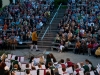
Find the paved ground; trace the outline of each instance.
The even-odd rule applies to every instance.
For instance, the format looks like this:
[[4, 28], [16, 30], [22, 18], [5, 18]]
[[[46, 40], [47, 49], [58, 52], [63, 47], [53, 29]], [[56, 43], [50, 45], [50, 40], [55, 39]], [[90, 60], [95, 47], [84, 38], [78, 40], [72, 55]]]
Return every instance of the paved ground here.
[[[100, 64], [100, 57], [98, 58], [97, 58], [93, 56], [88, 56], [87, 54], [85, 55], [79, 54], [81, 55], [75, 54], [72, 52], [67, 52], [59, 53], [56, 51], [47, 51], [45, 52], [45, 49], [42, 50], [38, 52], [34, 51], [36, 50], [30, 51], [28, 50], [30, 49], [20, 49], [22, 50], [18, 50], [12, 51], [10, 52], [16, 55], [21, 56], [29, 57], [29, 55], [42, 55], [44, 51], [44, 53], [53, 53], [57, 60], [58, 62], [61, 58], [65, 59], [68, 58], [72, 59], [70, 60], [76, 63], [77, 62], [84, 62], [85, 59], [89, 59], [93, 64], [95, 67], [99, 62]], [[29, 61], [26, 57], [26, 62], [28, 62]]]

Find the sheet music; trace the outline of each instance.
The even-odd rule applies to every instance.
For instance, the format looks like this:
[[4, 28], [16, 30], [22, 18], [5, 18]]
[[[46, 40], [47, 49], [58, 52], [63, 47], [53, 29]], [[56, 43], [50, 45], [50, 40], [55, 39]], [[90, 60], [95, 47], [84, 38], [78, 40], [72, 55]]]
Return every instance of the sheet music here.
[[10, 67], [11, 63], [9, 62], [5, 62], [6, 66]]
[[19, 55], [17, 60], [18, 62], [20, 58]]
[[90, 71], [90, 75], [95, 75], [93, 71]]
[[60, 74], [64, 73], [62, 72], [62, 68], [58, 68], [59, 75]]
[[77, 63], [77, 64], [79, 67], [80, 69], [81, 67], [80, 63]]
[[39, 75], [44, 75], [44, 70], [39, 70]]
[[6, 58], [5, 60], [6, 62], [10, 62], [10, 59]]
[[73, 73], [73, 71], [72, 67], [68, 67], [70, 68], [66, 68], [66, 72], [69, 73]]
[[15, 75], [20, 75], [20, 72], [16, 71], [15, 70]]
[[69, 73], [65, 74], [62, 75], [69, 75]]
[[97, 67], [97, 69], [96, 69], [99, 74], [100, 70], [100, 64], [98, 64]]
[[25, 70], [26, 66], [25, 62], [24, 64], [21, 64], [21, 69], [24, 70]]
[[8, 54], [8, 59], [11, 59], [11, 54]]
[[46, 69], [45, 65], [42, 65], [42, 69]]
[[36, 70], [40, 68], [37, 66], [35, 66]]
[[83, 71], [79, 71], [79, 75], [84, 75], [84, 72]]
[[16, 55], [12, 55], [12, 58], [10, 59], [15, 60]]
[[25, 75], [25, 72], [21, 72], [20, 75]]
[[20, 62], [24, 62], [24, 57], [21, 57], [20, 60]]
[[31, 70], [30, 73], [32, 75], [37, 75], [37, 70]]

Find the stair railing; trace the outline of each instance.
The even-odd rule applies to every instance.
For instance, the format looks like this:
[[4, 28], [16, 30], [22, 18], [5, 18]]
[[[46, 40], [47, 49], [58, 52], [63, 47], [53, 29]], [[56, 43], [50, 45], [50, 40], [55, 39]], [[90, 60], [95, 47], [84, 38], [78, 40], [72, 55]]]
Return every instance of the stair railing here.
[[[50, 32], [51, 30], [51, 25], [58, 12], [62, 4], [63, 3], [61, 3], [58, 8], [50, 22], [43, 35], [41, 38], [41, 40], [43, 40], [45, 35], [48, 33], [46, 32]], [[50, 28], [50, 31], [47, 30], [49, 30]], [[49, 35], [50, 34], [48, 34], [48, 35]]]
[[62, 4], [63, 3], [61, 3], [58, 8], [50, 22], [43, 35], [41, 38], [42, 45], [43, 47], [43, 42], [44, 44], [43, 40], [46, 34], [49, 35], [49, 34], [51, 30], [51, 25], [58, 12]]

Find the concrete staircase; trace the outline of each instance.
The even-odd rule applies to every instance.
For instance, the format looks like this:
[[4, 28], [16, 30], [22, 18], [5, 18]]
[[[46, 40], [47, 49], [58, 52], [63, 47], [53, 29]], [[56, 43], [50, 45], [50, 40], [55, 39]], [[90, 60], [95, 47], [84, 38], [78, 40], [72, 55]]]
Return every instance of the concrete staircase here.
[[59, 10], [53, 21], [48, 30], [43, 39], [42, 41], [41, 39], [42, 37], [47, 28], [43, 29], [43, 30], [39, 35], [38, 47], [41, 48], [43, 48], [47, 50], [49, 49], [49, 51], [52, 45], [52, 41], [53, 42], [58, 31], [57, 27], [59, 22], [60, 22], [61, 18], [64, 16], [65, 9], [59, 9]]
[[[52, 44], [52, 42], [54, 42], [55, 37], [57, 33], [59, 30], [57, 28], [58, 24], [63, 16], [64, 16], [65, 9], [62, 9], [60, 8], [57, 14], [52, 22], [51, 26], [49, 23], [51, 22], [46, 23], [48, 24], [46, 25], [45, 25], [41, 31], [38, 36], [39, 40], [38, 41], [38, 48], [42, 50], [44, 49], [47, 50], [49, 49], [50, 51]], [[32, 43], [31, 40], [28, 44], [20, 45], [19, 44], [17, 48], [22, 48], [22, 47], [30, 49], [29, 48], [30, 46], [28, 45]], [[48, 26], [49, 26], [49, 28], [47, 32], [42, 40], [41, 39], [45, 32]], [[54, 13], [53, 12], [50, 18], [50, 22], [52, 18], [55, 13], [55, 10]]]
[[[54, 15], [56, 11], [56, 10], [55, 8], [51, 14], [50, 19], [49, 17], [49, 22], [47, 22], [47, 24], [43, 26], [43, 27], [39, 32], [38, 37], [39, 35], [39, 41], [38, 42], [39, 48], [43, 48], [42, 44], [44, 42], [42, 41], [40, 40], [45, 31], [49, 24], [49, 23]], [[24, 49], [28, 48], [29, 50], [31, 43], [32, 45], [32, 41], [25, 41], [28, 43], [23, 43], [22, 45], [18, 44], [16, 48], [17, 49]], [[45, 41], [44, 41], [45, 44], [47, 42]], [[44, 38], [45, 40], [46, 38], [46, 37]], [[44, 49], [46, 47], [45, 45]], [[47, 37], [47, 38], [48, 38], [49, 37]]]

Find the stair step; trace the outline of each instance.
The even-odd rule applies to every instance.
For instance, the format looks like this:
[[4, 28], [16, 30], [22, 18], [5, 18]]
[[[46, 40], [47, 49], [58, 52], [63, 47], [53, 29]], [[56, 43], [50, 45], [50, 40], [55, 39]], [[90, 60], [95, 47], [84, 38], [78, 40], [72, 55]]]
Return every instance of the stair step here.
[[[53, 37], [52, 39], [44, 39], [44, 37], [42, 41], [48, 41], [46, 42], [50, 41], [54, 41]], [[41, 41], [40, 39], [39, 41]]]
[[38, 48], [50, 48], [52, 46], [38, 46]]
[[[55, 37], [55, 34], [50, 35], [48, 34], [47, 34], [43, 37]], [[45, 34], [42, 34], [38, 37], [41, 37]]]
[[[44, 37], [44, 39], [51, 39], [55, 37], [53, 37]], [[41, 39], [41, 37], [38, 38]]]
[[43, 41], [38, 41], [38, 43], [52, 43], [52, 41], [48, 41], [42, 40]]
[[[41, 48], [51, 48], [52, 46], [52, 42], [53, 42], [57, 32], [59, 32], [58, 28], [57, 27], [60, 21], [64, 15], [64, 11], [65, 13], [66, 9], [60, 9], [57, 14], [53, 21], [52, 22], [51, 26], [50, 24], [49, 24], [51, 20], [49, 22], [47, 25], [49, 25], [49, 28], [42, 41], [41, 39], [43, 35], [44, 35], [45, 31], [46, 30], [48, 26], [46, 26], [46, 27], [42, 29], [42, 31], [39, 36], [38, 47]], [[51, 19], [52, 19], [52, 18], [51, 17]]]
[[[19, 45], [15, 48], [18, 49], [26, 49], [26, 48], [30, 49], [31, 46], [27, 45]], [[40, 45], [42, 46], [38, 45], [38, 48], [46, 48], [44, 49], [49, 48], [52, 46], [44, 46]]]
[[70, 50], [74, 50], [76, 48], [67, 48]]
[[51, 46], [51, 43], [38, 43], [38, 45], [43, 46]]

